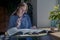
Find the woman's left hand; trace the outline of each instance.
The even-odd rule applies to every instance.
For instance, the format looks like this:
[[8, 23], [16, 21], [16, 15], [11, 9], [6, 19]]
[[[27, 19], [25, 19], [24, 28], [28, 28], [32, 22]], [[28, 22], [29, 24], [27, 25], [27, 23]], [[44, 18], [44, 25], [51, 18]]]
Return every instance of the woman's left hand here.
[[36, 29], [36, 26], [32, 26], [32, 29]]

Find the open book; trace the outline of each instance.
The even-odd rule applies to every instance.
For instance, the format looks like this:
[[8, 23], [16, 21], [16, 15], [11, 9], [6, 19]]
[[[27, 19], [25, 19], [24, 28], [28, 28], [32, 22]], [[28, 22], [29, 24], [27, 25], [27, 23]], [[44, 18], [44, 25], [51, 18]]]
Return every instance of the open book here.
[[22, 32], [24, 34], [29, 32], [30, 33], [36, 32], [37, 33], [42, 32], [44, 30], [36, 29], [19, 29], [15, 27], [13, 28], [12, 28], [8, 30], [7, 31], [8, 35], [11, 36], [19, 32]]

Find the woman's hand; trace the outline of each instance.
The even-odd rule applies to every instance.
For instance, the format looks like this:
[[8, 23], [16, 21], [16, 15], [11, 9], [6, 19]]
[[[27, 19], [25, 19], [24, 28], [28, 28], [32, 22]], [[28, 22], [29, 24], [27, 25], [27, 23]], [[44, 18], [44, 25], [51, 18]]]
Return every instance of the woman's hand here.
[[32, 29], [36, 29], [36, 26], [32, 26]]
[[9, 33], [5, 32], [5, 36], [9, 35], [7, 34]]
[[21, 18], [18, 18], [17, 21], [17, 28], [20, 28], [21, 22]]

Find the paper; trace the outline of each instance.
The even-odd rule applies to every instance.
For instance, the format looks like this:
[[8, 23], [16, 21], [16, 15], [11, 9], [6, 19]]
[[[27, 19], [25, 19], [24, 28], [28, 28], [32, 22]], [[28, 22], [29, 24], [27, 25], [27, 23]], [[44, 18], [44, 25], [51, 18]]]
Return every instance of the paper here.
[[14, 28], [12, 28], [8, 30], [7, 31], [8, 35], [11, 36], [18, 32], [18, 30], [15, 26]]

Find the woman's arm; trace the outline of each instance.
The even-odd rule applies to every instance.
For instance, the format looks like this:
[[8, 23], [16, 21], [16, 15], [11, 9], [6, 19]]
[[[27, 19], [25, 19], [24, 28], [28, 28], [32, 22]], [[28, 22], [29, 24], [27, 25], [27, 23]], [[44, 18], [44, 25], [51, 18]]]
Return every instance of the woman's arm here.
[[26, 28], [30, 29], [32, 26], [31, 21], [29, 16], [27, 16], [26, 19]]
[[12, 28], [13, 26], [14, 28], [14, 16], [10, 16], [9, 22], [8, 25], [8, 29]]

